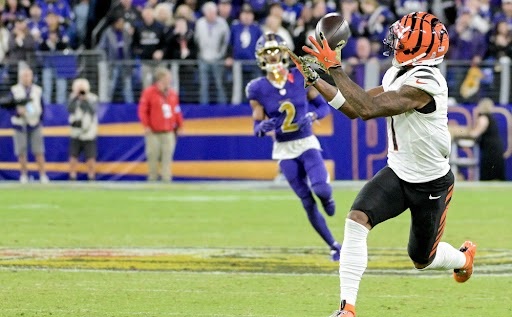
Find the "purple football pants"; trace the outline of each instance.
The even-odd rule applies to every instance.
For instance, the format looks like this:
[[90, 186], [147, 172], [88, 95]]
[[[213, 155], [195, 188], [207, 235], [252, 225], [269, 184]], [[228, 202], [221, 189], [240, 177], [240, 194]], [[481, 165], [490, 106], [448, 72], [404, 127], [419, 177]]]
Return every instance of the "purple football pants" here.
[[[331, 247], [335, 241], [327, 225], [325, 219], [319, 211], [312, 192], [318, 197], [324, 206], [333, 205], [332, 192], [331, 186], [327, 183], [328, 179], [328, 174], [320, 151], [315, 149], [310, 149], [305, 152], [295, 159], [280, 160], [280, 168], [294, 192], [300, 198], [309, 220], [313, 227], [327, 244]], [[334, 214], [334, 208], [332, 211], [327, 213], [331, 215]], [[308, 184], [308, 177], [310, 182], [311, 188]]]

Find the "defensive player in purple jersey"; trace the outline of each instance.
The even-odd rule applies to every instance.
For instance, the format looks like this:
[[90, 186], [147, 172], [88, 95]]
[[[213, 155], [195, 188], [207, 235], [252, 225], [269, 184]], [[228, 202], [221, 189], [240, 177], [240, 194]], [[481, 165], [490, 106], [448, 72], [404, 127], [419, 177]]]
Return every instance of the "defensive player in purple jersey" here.
[[246, 94], [253, 111], [254, 131], [257, 136], [262, 137], [272, 130], [275, 134], [275, 141], [273, 147], [272, 158], [278, 160], [282, 172], [293, 190], [300, 199], [309, 219], [310, 223], [330, 248], [332, 261], [338, 261], [341, 247], [332, 235], [323, 216], [318, 209], [313, 193], [318, 197], [327, 215], [331, 216], [335, 215], [335, 202], [332, 196], [332, 188], [328, 182], [329, 178], [321, 153], [320, 143], [312, 131], [312, 123], [316, 120], [323, 118], [331, 112], [329, 106], [317, 90], [311, 87], [307, 90], [304, 89], [304, 78], [298, 69], [288, 69], [289, 59], [285, 41], [279, 36], [273, 33], [266, 33], [260, 37], [256, 45], [256, 55], [259, 67], [266, 71], [266, 75], [253, 80], [246, 86]]

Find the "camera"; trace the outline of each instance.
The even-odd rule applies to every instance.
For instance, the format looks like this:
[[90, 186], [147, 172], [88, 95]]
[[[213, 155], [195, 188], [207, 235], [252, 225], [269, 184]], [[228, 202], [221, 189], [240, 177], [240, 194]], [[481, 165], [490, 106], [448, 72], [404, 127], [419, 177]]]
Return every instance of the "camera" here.
[[71, 127], [77, 128], [81, 128], [82, 126], [82, 122], [78, 120], [77, 121], [73, 121], [71, 124]]

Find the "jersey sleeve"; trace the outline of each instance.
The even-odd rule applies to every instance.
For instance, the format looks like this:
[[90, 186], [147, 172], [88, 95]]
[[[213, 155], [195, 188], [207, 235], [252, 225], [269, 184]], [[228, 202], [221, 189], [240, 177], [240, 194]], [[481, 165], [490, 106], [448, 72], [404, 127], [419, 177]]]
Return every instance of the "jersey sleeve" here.
[[252, 79], [247, 85], [245, 89], [246, 96], [248, 100], [257, 100], [257, 95], [258, 80], [256, 79]]
[[420, 68], [410, 74], [403, 84], [411, 86], [422, 90], [433, 96], [439, 94], [447, 89], [446, 82], [442, 76], [437, 70], [433, 70], [428, 68]]

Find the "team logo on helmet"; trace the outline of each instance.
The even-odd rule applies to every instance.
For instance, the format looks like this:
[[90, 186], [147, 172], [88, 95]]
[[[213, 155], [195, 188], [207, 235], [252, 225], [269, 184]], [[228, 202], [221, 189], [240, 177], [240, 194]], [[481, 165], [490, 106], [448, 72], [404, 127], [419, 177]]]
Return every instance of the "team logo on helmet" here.
[[396, 66], [417, 65], [436, 65], [442, 62], [449, 47], [449, 38], [447, 30], [443, 23], [439, 21], [439, 19], [433, 15], [425, 12], [414, 12], [403, 17], [390, 26], [388, 35], [384, 42], [387, 50], [383, 55], [390, 56], [394, 56], [393, 64]]

